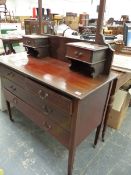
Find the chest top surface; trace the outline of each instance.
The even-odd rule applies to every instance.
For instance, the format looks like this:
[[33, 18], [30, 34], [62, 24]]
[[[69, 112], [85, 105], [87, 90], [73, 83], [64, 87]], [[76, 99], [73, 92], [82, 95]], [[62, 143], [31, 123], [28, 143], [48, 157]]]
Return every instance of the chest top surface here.
[[53, 89], [66, 94], [67, 95], [71, 96], [78, 99], [81, 99], [85, 97], [92, 92], [109, 82], [116, 78], [116, 74], [115, 73], [111, 73], [107, 76], [103, 75], [101, 75], [96, 78], [91, 78], [81, 74], [73, 71], [69, 68], [70, 64], [53, 58], [52, 57], [48, 57], [41, 59], [37, 59], [32, 57], [28, 57], [26, 53], [19, 53], [17, 54], [2, 56], [0, 59], [0, 64], [2, 64], [10, 68], [15, 70], [20, 73], [39, 82], [44, 85], [49, 86], [49, 88], [53, 88]]

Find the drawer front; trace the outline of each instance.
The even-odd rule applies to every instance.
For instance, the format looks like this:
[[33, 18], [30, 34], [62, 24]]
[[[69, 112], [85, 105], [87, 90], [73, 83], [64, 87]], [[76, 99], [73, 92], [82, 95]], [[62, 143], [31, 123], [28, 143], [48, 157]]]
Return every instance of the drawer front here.
[[2, 65], [0, 69], [2, 69], [0, 71], [3, 77], [4, 77], [14, 82], [22, 87], [25, 87], [25, 82], [24, 84], [25, 80], [25, 77], [21, 75], [13, 70], [3, 66]]
[[10, 81], [7, 79], [3, 79], [3, 84], [4, 88], [11, 92], [13, 94], [21, 99], [25, 102], [29, 104], [35, 109], [39, 111], [48, 118], [59, 124], [60, 126], [68, 131], [70, 131], [71, 125], [71, 117], [67, 114], [62, 111], [63, 110], [58, 109], [49, 103], [48, 103], [40, 98], [36, 100], [36, 98], [33, 94], [28, 91], [26, 91], [22, 88], [17, 85], [16, 85], [11, 81]]
[[30, 47], [30, 46], [37, 47], [35, 45], [35, 41], [29, 38], [23, 37], [23, 44]]
[[43, 86], [32, 80], [28, 79], [26, 79], [26, 85], [27, 91], [29, 91], [34, 97], [36, 101], [42, 100], [40, 101], [45, 102], [54, 106], [58, 108], [63, 111], [69, 115], [73, 114], [72, 113], [72, 101], [71, 99], [60, 94], [58, 94], [58, 93]]
[[30, 47], [42, 47], [48, 45], [48, 38], [33, 38], [27, 37], [23, 37], [23, 44]]
[[67, 57], [77, 59], [75, 60], [80, 60], [86, 62], [92, 63], [92, 59], [91, 61], [92, 57], [92, 52], [88, 50], [88, 51], [84, 49], [80, 48], [67, 46], [67, 50], [66, 55]]
[[48, 118], [41, 113], [36, 110], [26, 103], [8, 91], [9, 90], [4, 89], [4, 93], [7, 100], [8, 101], [14, 105], [15, 107], [21, 111], [36, 124], [40, 127], [48, 132], [52, 135], [58, 139], [56, 140], [58, 140], [67, 147], [69, 147], [69, 143], [70, 133], [65, 130], [58, 125], [53, 121]]

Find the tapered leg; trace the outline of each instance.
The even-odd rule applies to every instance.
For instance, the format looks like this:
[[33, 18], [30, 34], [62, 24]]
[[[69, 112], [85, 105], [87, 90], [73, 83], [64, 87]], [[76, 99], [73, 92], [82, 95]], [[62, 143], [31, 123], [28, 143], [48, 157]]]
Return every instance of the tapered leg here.
[[105, 135], [107, 127], [107, 123], [110, 111], [112, 109], [112, 105], [114, 100], [114, 96], [116, 88], [117, 79], [115, 79], [112, 83], [112, 84], [109, 94], [109, 98], [108, 105], [106, 111], [105, 117], [103, 125], [102, 136], [102, 141], [104, 142]]
[[9, 115], [11, 121], [14, 122], [13, 118], [12, 117], [11, 109], [10, 104], [7, 100], [6, 102]]
[[69, 150], [68, 163], [68, 175], [72, 175], [73, 169], [74, 160], [75, 152], [75, 148], [73, 148]]
[[93, 147], [95, 148], [96, 144], [97, 145], [100, 133], [101, 129], [101, 125], [103, 124], [100, 124], [97, 128], [95, 136], [95, 138]]

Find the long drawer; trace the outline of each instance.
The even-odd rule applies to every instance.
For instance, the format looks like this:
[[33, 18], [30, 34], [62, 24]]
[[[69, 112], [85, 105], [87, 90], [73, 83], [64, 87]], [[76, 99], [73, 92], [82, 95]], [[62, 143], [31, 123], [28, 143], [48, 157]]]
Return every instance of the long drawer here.
[[36, 96], [31, 92], [33, 91], [26, 91], [22, 88], [19, 86], [15, 84], [11, 81], [5, 78], [3, 80], [3, 84], [4, 88], [11, 92], [13, 94], [21, 99], [25, 102], [30, 105], [35, 109], [39, 111], [44, 115], [51, 119], [52, 120], [56, 122], [62, 127], [68, 131], [70, 131], [71, 125], [71, 119], [70, 115], [66, 113], [62, 110], [61, 110], [53, 105], [48, 101], [46, 101], [42, 99], [39, 97], [38, 96], [36, 100]]
[[15, 71], [6, 67], [2, 66], [0, 68], [1, 75], [6, 78], [14, 82], [20, 86], [24, 88], [25, 86], [25, 77], [21, 75]]
[[69, 115], [70, 114], [71, 116], [72, 112], [72, 101], [71, 99], [60, 94], [55, 92], [56, 91], [50, 90], [51, 89], [45, 87], [30, 79], [26, 79], [26, 85], [27, 91], [31, 92], [33, 96], [34, 96], [36, 101], [40, 99], [43, 101], [44, 101], [59, 108], [59, 109], [64, 111], [65, 112]]
[[[35, 101], [38, 101], [38, 105], [40, 101], [45, 101], [52, 104], [53, 105], [57, 107], [65, 112], [70, 115], [72, 114], [72, 101], [71, 99], [64, 96], [55, 92], [55, 91], [49, 89], [32, 80], [21, 75], [17, 72], [13, 70], [3, 66], [1, 66], [1, 70], [2, 76], [3, 76], [23, 88], [30, 93], [33, 97], [30, 97], [35, 99]], [[30, 100], [32, 101], [34, 99]]]
[[11, 103], [18, 109], [24, 113], [28, 117], [36, 124], [43, 129], [47, 131], [52, 135], [55, 137], [63, 144], [68, 148], [69, 146], [70, 133], [65, 130], [56, 123], [53, 120], [53, 122], [46, 116], [39, 112], [23, 101], [13, 94], [8, 91], [9, 90], [4, 89], [4, 93], [7, 100]]

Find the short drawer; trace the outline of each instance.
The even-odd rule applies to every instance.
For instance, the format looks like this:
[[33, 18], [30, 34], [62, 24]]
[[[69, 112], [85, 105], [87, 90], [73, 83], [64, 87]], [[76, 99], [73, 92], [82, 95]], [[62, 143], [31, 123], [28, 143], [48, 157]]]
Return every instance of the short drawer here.
[[67, 46], [66, 57], [68, 57], [72, 59], [80, 60], [81, 61], [90, 63], [94, 63], [105, 60], [106, 55], [106, 51], [104, 50], [105, 51], [101, 50], [96, 52], [93, 52], [89, 50], [82, 48], [75, 47], [71, 46]]
[[34, 97], [36, 101], [39, 101], [40, 100], [47, 103], [52, 105], [58, 108], [66, 113], [70, 115], [72, 114], [72, 101], [71, 99], [56, 92], [41, 85], [34, 81], [30, 79], [26, 79], [26, 85], [27, 91], [29, 91]]
[[50, 104], [45, 101], [44, 102], [41, 98], [36, 100], [36, 98], [31, 92], [27, 91], [26, 91], [22, 88], [7, 79], [4, 78], [3, 81], [3, 87], [19, 98], [23, 101], [32, 106], [32, 107], [40, 112], [48, 118], [54, 121], [63, 128], [67, 130], [68, 131], [70, 131], [71, 127], [71, 118], [68, 114], [64, 112], [60, 109], [56, 108], [55, 106]]
[[67, 147], [69, 147], [69, 145], [70, 133], [65, 130], [56, 123], [48, 118], [44, 115], [36, 110], [26, 103], [19, 98], [14, 95], [8, 91], [9, 90], [4, 89], [4, 92], [6, 100], [13, 104], [13, 106], [14, 106], [21, 111], [36, 124], [41, 128], [45, 130], [55, 137], [63, 144]]
[[27, 46], [34, 46], [35, 48], [35, 41], [29, 38], [23, 37], [23, 44]]
[[25, 80], [25, 77], [16, 72], [15, 71], [4, 66], [1, 66], [0, 70], [1, 69], [0, 71], [3, 77], [4, 77], [14, 82], [22, 87], [25, 87], [25, 82], [24, 84]]
[[45, 36], [41, 37], [43, 36], [39, 37], [36, 35], [26, 35], [28, 36], [23, 36], [23, 43], [25, 46], [37, 48], [35, 47], [39, 48], [37, 47], [43, 47], [49, 44], [48, 39], [49, 38]]

